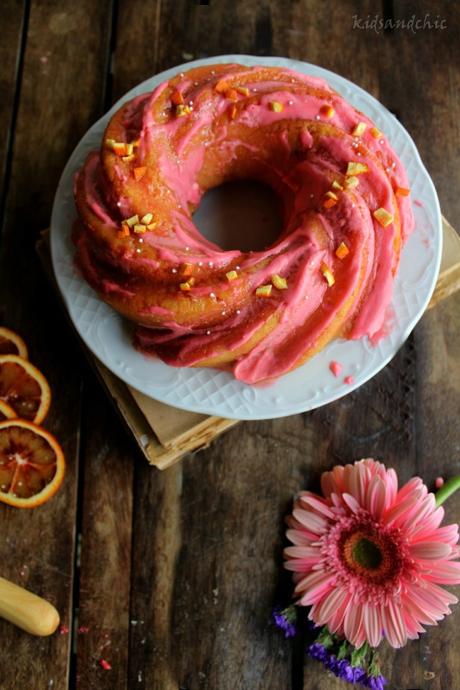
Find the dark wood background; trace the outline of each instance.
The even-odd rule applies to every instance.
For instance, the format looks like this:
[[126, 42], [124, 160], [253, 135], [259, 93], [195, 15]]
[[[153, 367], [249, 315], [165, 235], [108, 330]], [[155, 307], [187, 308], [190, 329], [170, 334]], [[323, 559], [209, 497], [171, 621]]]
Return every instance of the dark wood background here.
[[[270, 625], [270, 607], [289, 591], [289, 577], [280, 570], [284, 519], [293, 494], [302, 487], [316, 487], [320, 473], [333, 464], [373, 455], [395, 467], [403, 481], [417, 472], [432, 486], [435, 476], [459, 473], [460, 299], [453, 296], [425, 316], [393, 362], [370, 382], [341, 401], [314, 412], [278, 420], [243, 423], [202, 452], [161, 474], [146, 465], [100, 390], [42, 273], [34, 252], [36, 234], [48, 224], [56, 185], [65, 161], [87, 128], [125, 91], [156, 72], [194, 58], [230, 52], [288, 56], [312, 62], [340, 73], [371, 92], [399, 117], [413, 137], [436, 184], [445, 216], [460, 225], [459, 114], [459, 53], [460, 8], [458, 2], [279, 0], [212, 0], [208, 5], [182, 0], [3, 0], [0, 9], [0, 174], [2, 238], [0, 265], [1, 323], [19, 331], [29, 343], [32, 358], [48, 376], [55, 396], [47, 426], [63, 441], [69, 466], [65, 484], [55, 499], [35, 511], [18, 511], [0, 504], [0, 574], [54, 601], [69, 632], [44, 639], [33, 638], [0, 620], [0, 690], [93, 689], [216, 690], [334, 690], [343, 686], [304, 655], [305, 639], [290, 645]], [[460, 613], [459, 609], [439, 627], [396, 654], [386, 649], [383, 655], [391, 689], [450, 690], [460, 689]], [[408, 18], [413, 14], [447, 20], [446, 30], [372, 32], [352, 28], [353, 15]], [[460, 520], [459, 503], [452, 499], [446, 510], [448, 521]], [[107, 658], [113, 669], [105, 672], [97, 663]]]

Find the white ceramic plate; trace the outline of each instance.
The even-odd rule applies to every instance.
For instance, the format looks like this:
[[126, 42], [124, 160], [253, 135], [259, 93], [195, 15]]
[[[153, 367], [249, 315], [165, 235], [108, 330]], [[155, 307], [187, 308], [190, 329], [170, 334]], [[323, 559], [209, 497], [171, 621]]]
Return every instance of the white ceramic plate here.
[[[63, 172], [56, 192], [51, 221], [51, 243], [53, 264], [57, 280], [74, 325], [90, 350], [114, 373], [127, 383], [150, 397], [179, 408], [230, 418], [247, 419], [275, 418], [313, 409], [337, 399], [363, 384], [387, 364], [407, 338], [426, 308], [436, 283], [440, 263], [442, 244], [441, 214], [435, 188], [408, 133], [390, 112], [368, 93], [349, 81], [327, 70], [311, 64], [282, 58], [269, 58], [237, 55], [226, 55], [193, 61], [160, 73], [131, 90], [102, 118], [87, 132], [74, 151]], [[141, 354], [132, 347], [128, 328], [123, 319], [100, 299], [75, 270], [73, 262], [74, 250], [70, 237], [72, 223], [76, 215], [72, 191], [73, 176], [90, 150], [99, 148], [102, 135], [109, 119], [122, 103], [153, 88], [176, 73], [199, 65], [226, 62], [236, 62], [248, 65], [286, 66], [303, 73], [321, 77], [357, 108], [367, 114], [385, 134], [406, 168], [413, 198], [421, 204], [414, 204], [416, 227], [403, 251], [392, 303], [394, 317], [390, 335], [373, 347], [366, 338], [356, 341], [336, 340], [300, 368], [282, 377], [274, 384], [264, 387], [248, 385], [234, 379], [230, 373], [208, 368], [175, 368]], [[336, 379], [328, 368], [333, 359], [343, 364], [343, 373]], [[350, 385], [343, 382], [344, 376], [353, 376], [354, 382]]]

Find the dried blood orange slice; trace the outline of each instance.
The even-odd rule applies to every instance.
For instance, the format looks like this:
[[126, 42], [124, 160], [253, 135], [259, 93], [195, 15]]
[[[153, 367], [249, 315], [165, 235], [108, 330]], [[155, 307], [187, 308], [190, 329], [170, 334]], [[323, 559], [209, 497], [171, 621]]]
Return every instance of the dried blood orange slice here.
[[42, 504], [54, 495], [63, 481], [65, 470], [65, 463], [63, 451], [54, 437], [48, 432], [37, 425], [22, 419], [0, 421], [0, 501], [19, 508], [32, 508]]
[[0, 355], [12, 354], [20, 356], [25, 359], [28, 359], [28, 352], [26, 344], [20, 336], [6, 327], [0, 327]]
[[15, 412], [17, 417], [23, 418], [38, 424], [42, 422], [48, 411], [51, 400], [51, 393], [48, 383], [42, 373], [28, 361], [16, 355], [1, 355], [0, 360], [0, 399], [7, 403]]
[[14, 411], [12, 407], [2, 400], [0, 400], [0, 421], [2, 421], [6, 419], [12, 419], [17, 417], [17, 415], [15, 411]]

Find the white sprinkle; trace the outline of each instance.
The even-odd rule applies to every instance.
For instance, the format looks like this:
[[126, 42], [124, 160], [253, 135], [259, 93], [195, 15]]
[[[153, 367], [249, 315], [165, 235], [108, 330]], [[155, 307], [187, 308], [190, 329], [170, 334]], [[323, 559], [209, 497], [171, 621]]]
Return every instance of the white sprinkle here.
[[215, 299], [216, 297], [215, 293], [213, 292], [211, 292], [209, 296], [211, 297], [209, 298]]
[[200, 261], [198, 262], [198, 266], [202, 267], [201, 266], [204, 264], [202, 263], [204, 262]]
[[177, 269], [176, 268], [172, 268], [171, 271], [173, 274], [177, 273]]
[[199, 84], [198, 80], [197, 82], [196, 80], [194, 83], [194, 86], [198, 86]]
[[211, 75], [215, 75], [215, 70], [211, 70]]
[[288, 105], [292, 106], [293, 105], [293, 101], [291, 100], [289, 100], [288, 103]]
[[384, 140], [383, 139], [379, 141], [380, 144], [384, 144]]
[[389, 167], [387, 167], [386, 170], [387, 173], [391, 172], [391, 168]]
[[290, 83], [295, 83], [295, 79], [293, 78], [292, 77], [290, 81], [292, 82]]
[[320, 116], [318, 115], [316, 115], [315, 118], [316, 120], [320, 120]]
[[190, 251], [190, 247], [188, 246], [186, 246], [185, 249], [185, 251], [188, 251], [186, 252]]
[[139, 248], [137, 248], [136, 251], [137, 253], [141, 253], [142, 250]]
[[236, 312], [236, 314], [240, 314], [241, 312], [241, 310], [237, 309]]
[[221, 310], [221, 315], [225, 316], [226, 315], [226, 311], [224, 309], [222, 312]]
[[253, 87], [253, 91], [256, 92], [257, 92], [258, 89], [255, 87]]
[[118, 201], [117, 204], [118, 207], [122, 207], [120, 206], [122, 205], [120, 201]]
[[396, 164], [397, 163], [393, 162], [391, 167], [394, 169], [395, 167], [396, 169]]
[[213, 262], [211, 261], [209, 261], [208, 264], [209, 267], [213, 267]]
[[138, 241], [139, 243], [143, 243], [145, 241], [141, 238], [139, 238]]
[[179, 75], [182, 79], [184, 77], [184, 73], [181, 72]]
[[361, 153], [359, 152], [356, 153], [358, 154], [356, 155], [361, 156]]
[[193, 106], [193, 102], [191, 99], [189, 102], [189, 106]]
[[352, 203], [352, 208], [355, 208], [355, 203]]
[[208, 329], [206, 332], [207, 335], [210, 335], [211, 333], [210, 329], [209, 331]]
[[238, 265], [236, 266], [236, 270], [240, 270], [241, 267]]

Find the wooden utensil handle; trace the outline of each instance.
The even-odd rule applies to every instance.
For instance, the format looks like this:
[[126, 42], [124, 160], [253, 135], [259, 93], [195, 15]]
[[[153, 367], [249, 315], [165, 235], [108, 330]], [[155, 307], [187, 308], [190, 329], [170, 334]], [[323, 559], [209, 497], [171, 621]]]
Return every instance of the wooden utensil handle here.
[[52, 634], [56, 629], [59, 623], [59, 614], [52, 604], [23, 588], [18, 586], [7, 580], [0, 577], [0, 616], [11, 622], [20, 628], [34, 635], [45, 636]]

